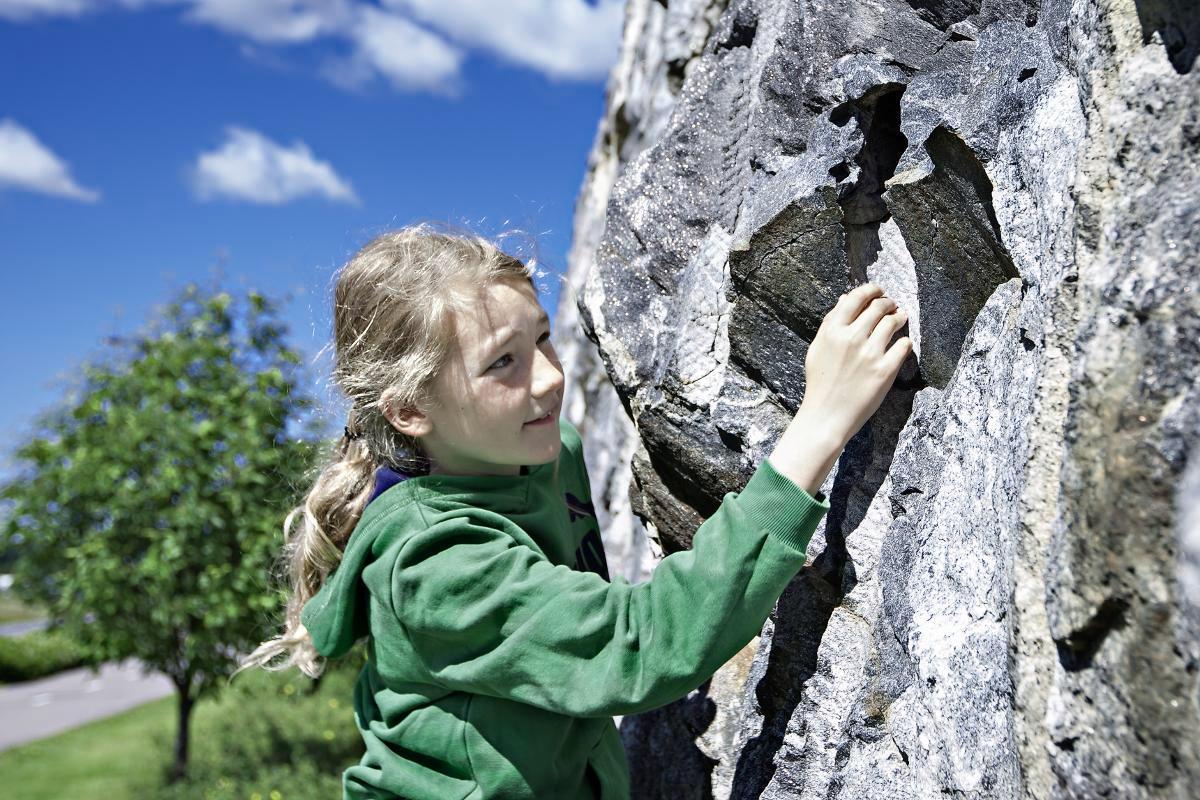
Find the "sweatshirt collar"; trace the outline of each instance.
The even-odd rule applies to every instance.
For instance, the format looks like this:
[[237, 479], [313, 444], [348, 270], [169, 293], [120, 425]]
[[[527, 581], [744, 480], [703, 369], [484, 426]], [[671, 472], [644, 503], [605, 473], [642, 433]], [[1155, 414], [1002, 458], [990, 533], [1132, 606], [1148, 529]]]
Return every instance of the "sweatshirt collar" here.
[[528, 484], [527, 477], [554, 463], [532, 467], [522, 465], [517, 476], [494, 476], [427, 474], [416, 474], [393, 468], [385, 464], [376, 469], [373, 490], [367, 502], [368, 506], [387, 490], [407, 480], [418, 478], [417, 485], [423, 487], [437, 487], [439, 491], [475, 491], [481, 488], [484, 484], [493, 491], [518, 490], [524, 492]]

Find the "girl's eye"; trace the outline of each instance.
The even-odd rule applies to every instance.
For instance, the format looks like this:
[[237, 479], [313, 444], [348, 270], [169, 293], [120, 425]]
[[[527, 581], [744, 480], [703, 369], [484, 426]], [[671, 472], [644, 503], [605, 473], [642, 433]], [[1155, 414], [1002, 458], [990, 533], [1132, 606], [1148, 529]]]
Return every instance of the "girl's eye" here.
[[[502, 368], [509, 364], [504, 359], [512, 359], [508, 353], [502, 356], [488, 368], [489, 370]], [[538, 340], [539, 344], [550, 339], [550, 332], [546, 331]]]

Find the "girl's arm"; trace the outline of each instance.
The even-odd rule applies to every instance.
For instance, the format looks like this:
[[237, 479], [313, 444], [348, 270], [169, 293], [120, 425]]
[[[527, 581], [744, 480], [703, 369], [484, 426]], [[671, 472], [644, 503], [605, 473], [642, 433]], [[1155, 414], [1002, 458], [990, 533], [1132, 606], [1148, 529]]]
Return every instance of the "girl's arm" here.
[[804, 564], [807, 543], [830, 505], [818, 501], [763, 460], [741, 493], [728, 492], [718, 510], [697, 529], [691, 550], [672, 553], [659, 562], [649, 580], [634, 586], [618, 575], [610, 584], [598, 575], [555, 564], [502, 529], [485, 525], [466, 508], [430, 518], [430, 527], [407, 538], [397, 553], [391, 579], [393, 608], [431, 682], [456, 690], [507, 698], [571, 716], [595, 717], [631, 714], [665, 705], [697, 687], [758, 634], [781, 592]]
[[691, 549], [665, 556], [648, 581], [633, 586], [618, 575], [610, 584], [598, 575], [554, 564], [503, 529], [486, 524], [469, 509], [451, 510], [429, 520], [430, 526], [399, 543], [390, 578], [391, 603], [429, 680], [452, 689], [511, 699], [563, 714], [582, 717], [634, 714], [670, 703], [697, 687], [758, 634], [780, 594], [805, 562], [807, 544], [830, 505], [813, 497], [844, 445], [877, 408], [912, 346], [907, 336], [888, 344], [906, 317], [876, 284], [865, 284], [844, 295], [823, 321], [806, 357], [806, 394], [800, 410], [771, 455], [762, 461], [742, 491], [727, 493], [717, 511], [697, 529]]

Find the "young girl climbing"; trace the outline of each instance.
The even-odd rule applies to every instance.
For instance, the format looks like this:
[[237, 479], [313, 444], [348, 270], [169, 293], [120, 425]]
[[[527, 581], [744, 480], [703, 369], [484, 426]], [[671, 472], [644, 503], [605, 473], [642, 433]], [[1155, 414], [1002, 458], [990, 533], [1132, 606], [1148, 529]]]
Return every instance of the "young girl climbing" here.
[[375, 237], [337, 275], [334, 306], [335, 378], [353, 404], [343, 438], [302, 504], [285, 519], [285, 558], [293, 588], [282, 635], [264, 643], [241, 662], [275, 670], [294, 665], [312, 677], [365, 636], [367, 655], [353, 694], [355, 720], [367, 747], [362, 759], [343, 773], [343, 797], [442, 800], [494, 798], [629, 798], [629, 766], [613, 718], [663, 706], [694, 690], [758, 634], [780, 594], [805, 563], [807, 543], [830, 504], [818, 490], [847, 442], [876, 410], [912, 346], [907, 336], [889, 344], [907, 316], [872, 283], [843, 294], [822, 322], [805, 359], [807, 390], [796, 416], [740, 492], [731, 492], [695, 533], [692, 549], [667, 555], [643, 584], [609, 576], [596, 525], [579, 433], [561, 414], [565, 379], [529, 267], [475, 235], [447, 233], [423, 224]]

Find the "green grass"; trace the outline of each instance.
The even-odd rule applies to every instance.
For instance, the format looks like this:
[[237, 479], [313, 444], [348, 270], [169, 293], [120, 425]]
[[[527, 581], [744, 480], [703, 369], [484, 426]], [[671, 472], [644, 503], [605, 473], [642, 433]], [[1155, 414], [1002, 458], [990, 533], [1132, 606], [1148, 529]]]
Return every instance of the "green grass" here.
[[161, 781], [157, 770], [162, 742], [174, 736], [175, 698], [166, 697], [64, 733], [0, 752], [0, 785], [14, 789], [13, 800], [60, 800], [64, 798], [105, 798], [109, 800], [132, 800], [149, 796]]
[[10, 592], [0, 592], [0, 624], [46, 618], [47, 614], [46, 610], [39, 607], [27, 605]]
[[0, 782], [5, 797], [17, 800], [59, 800], [63, 798], [186, 800], [247, 800], [257, 793], [261, 800], [302, 800], [341, 797], [341, 772], [361, 757], [362, 741], [354, 723], [351, 705], [353, 681], [363, 660], [359, 649], [331, 666], [315, 693], [308, 679], [295, 670], [279, 673], [251, 671], [241, 675], [215, 699], [201, 700], [192, 711], [189, 780], [169, 786], [167, 779], [176, 735], [176, 698], [172, 695], [53, 737], [0, 752]]

